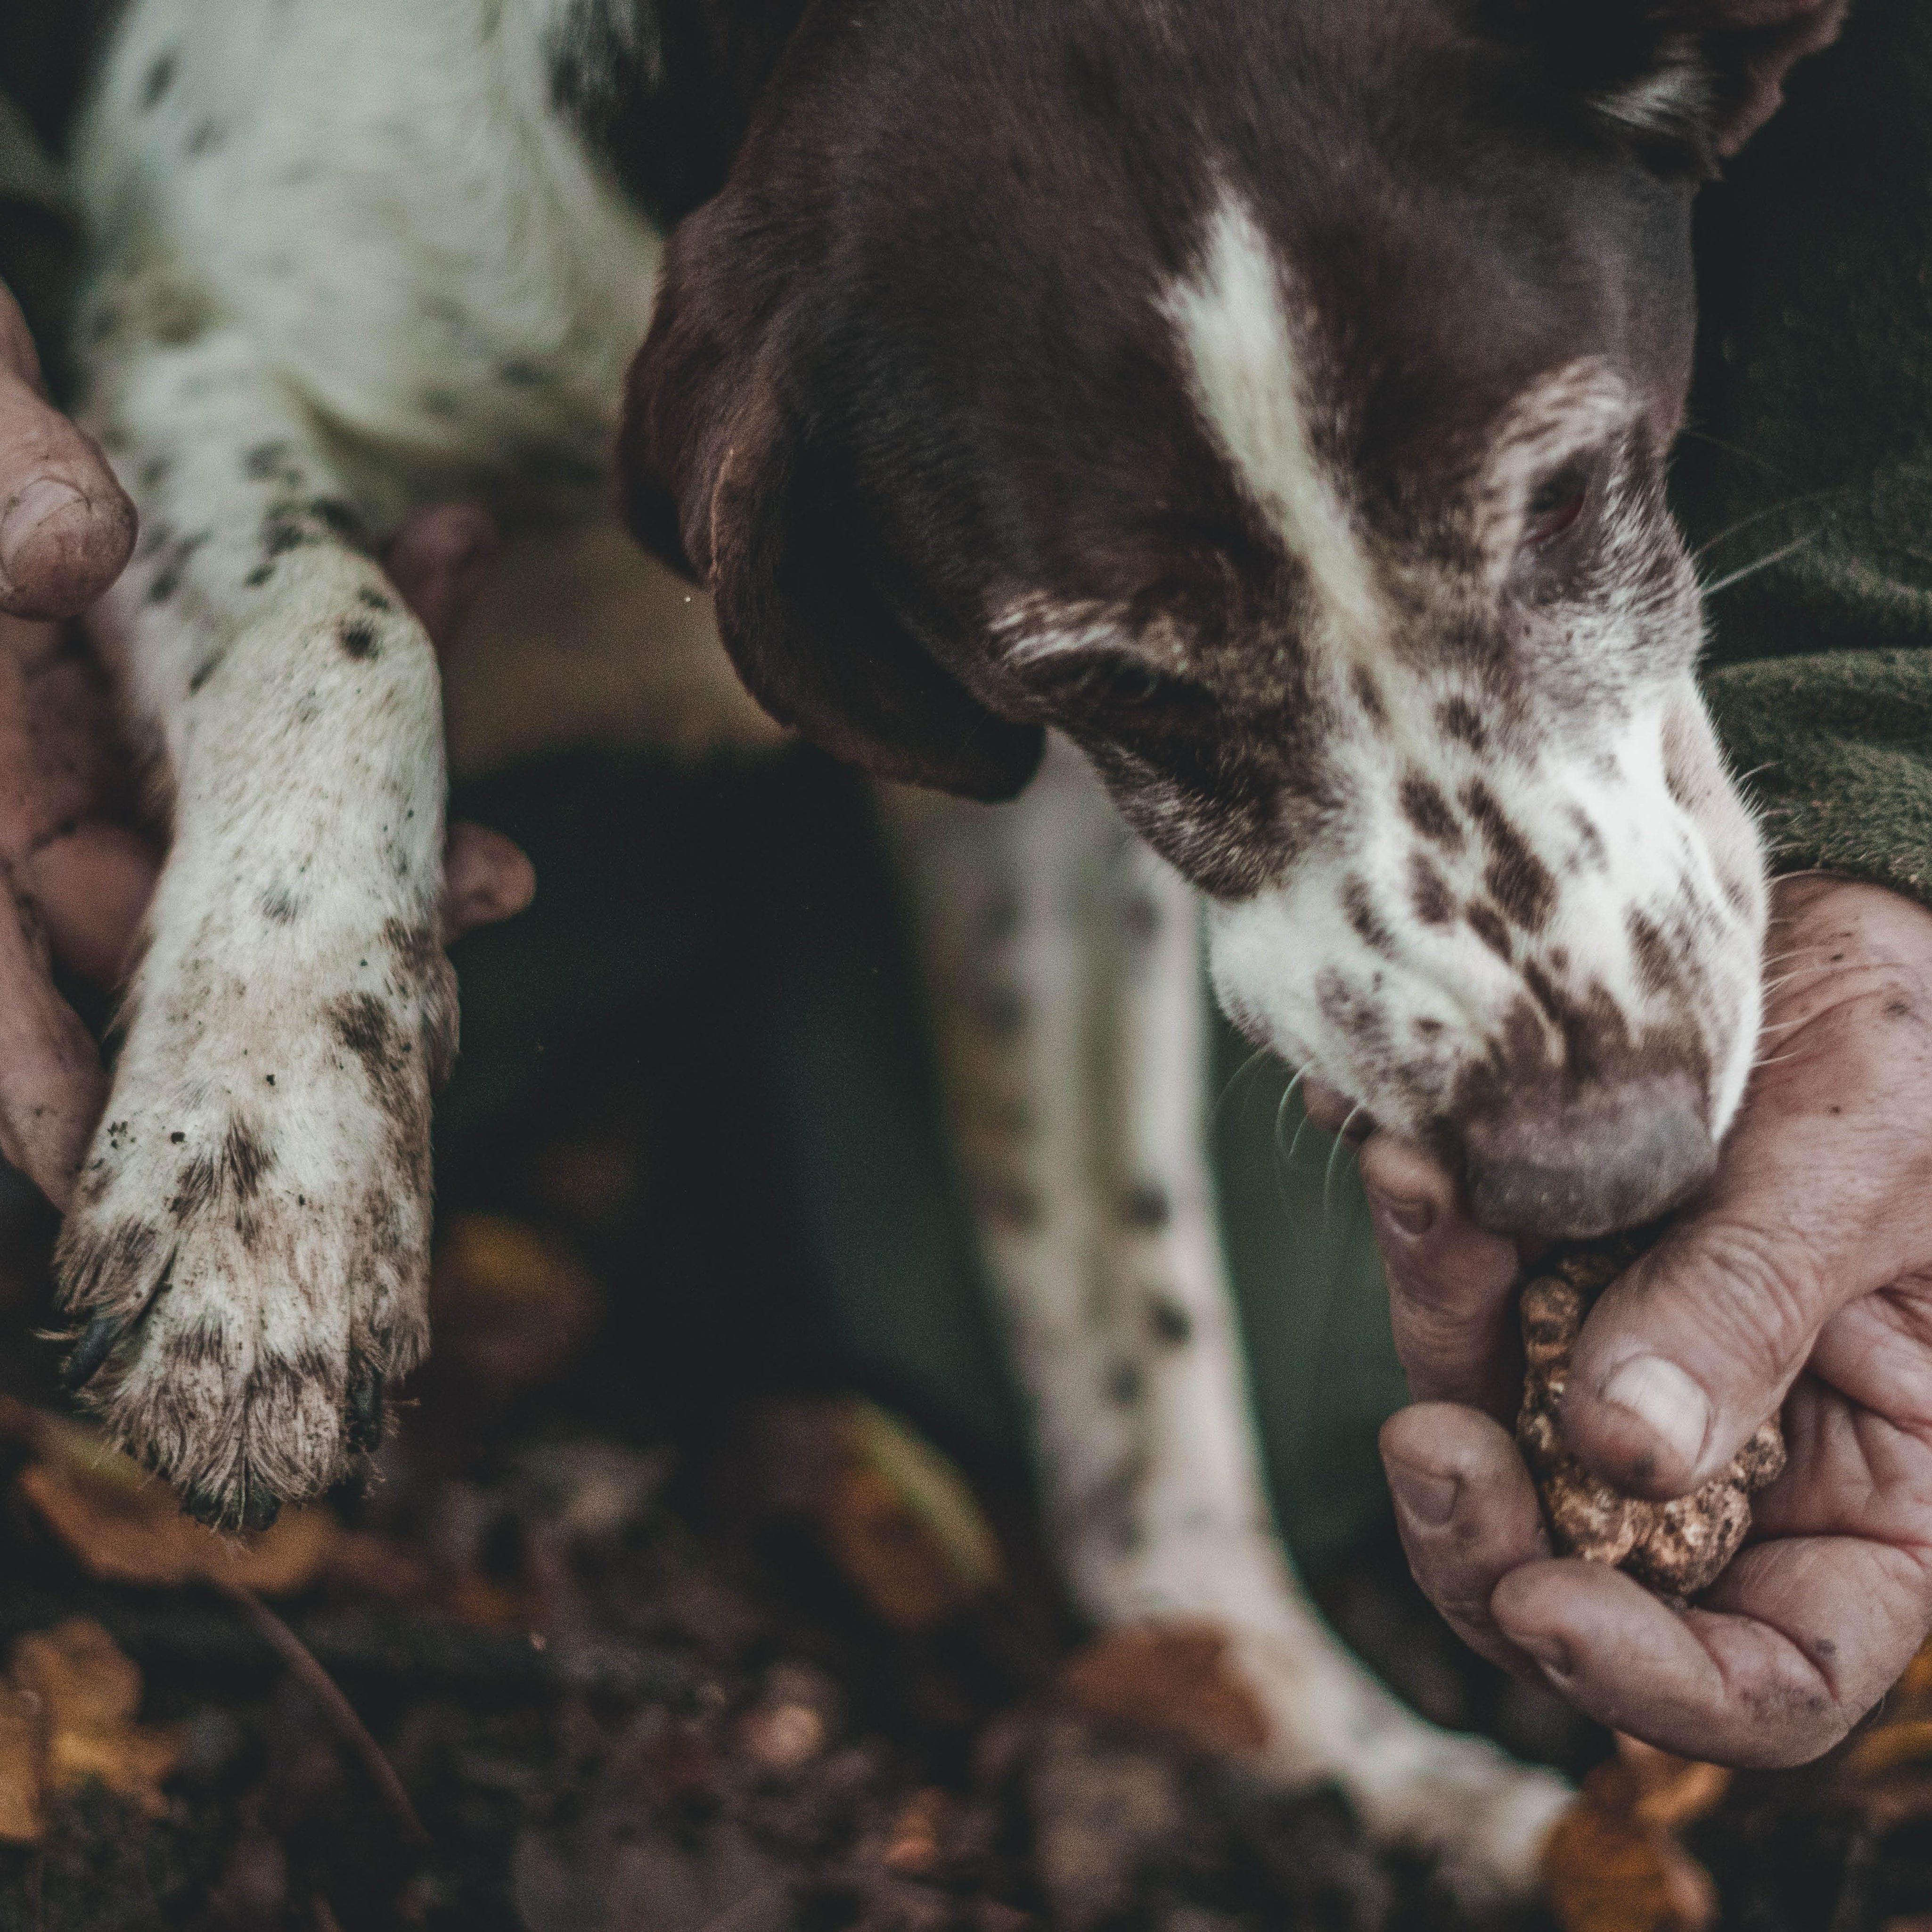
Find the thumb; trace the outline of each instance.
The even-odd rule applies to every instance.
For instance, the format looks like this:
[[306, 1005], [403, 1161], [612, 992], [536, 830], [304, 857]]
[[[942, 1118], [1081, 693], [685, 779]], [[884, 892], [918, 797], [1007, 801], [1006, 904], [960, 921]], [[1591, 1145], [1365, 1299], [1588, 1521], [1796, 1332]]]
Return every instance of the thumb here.
[[1770, 1229], [1756, 1230], [1720, 1216], [1706, 1216], [1676, 1232], [1612, 1286], [1592, 1312], [1579, 1342], [1562, 1412], [1562, 1430], [1570, 1448], [1624, 1492], [1663, 1500], [1685, 1496], [1720, 1473], [1753, 1433], [1780, 1408], [1822, 1328], [1840, 1301], [1803, 1250]]
[[1753, 1090], [1706, 1200], [1606, 1292], [1586, 1324], [1573, 1364], [1561, 1420], [1570, 1448], [1625, 1492], [1660, 1499], [1682, 1496], [1719, 1474], [1752, 1434], [1778, 1409], [1830, 1318], [1848, 1303], [1897, 1281], [1916, 1266], [1932, 1228], [1927, 1177], [1932, 1132], [1932, 1034], [1906, 1024], [1900, 1002], [1857, 1000], [1814, 1023], [1792, 1062]]

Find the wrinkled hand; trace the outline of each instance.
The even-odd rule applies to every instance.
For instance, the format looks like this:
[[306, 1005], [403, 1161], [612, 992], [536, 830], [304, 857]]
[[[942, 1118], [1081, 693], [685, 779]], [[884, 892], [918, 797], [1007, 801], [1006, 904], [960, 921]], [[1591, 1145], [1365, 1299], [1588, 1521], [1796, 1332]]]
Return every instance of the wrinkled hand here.
[[[16, 308], [0, 288], [0, 872], [7, 890], [0, 890], [0, 1152], [62, 1207], [107, 1094], [106, 1080], [92, 1038], [52, 983], [53, 959], [104, 986], [116, 982], [129, 958], [160, 868], [160, 854], [135, 826], [129, 772], [114, 736], [104, 682], [75, 635], [50, 621], [76, 614], [104, 591], [124, 568], [134, 538], [134, 512], [94, 445], [44, 400], [32, 346]], [[448, 643], [494, 554], [496, 535], [486, 514], [465, 506], [422, 512], [404, 525], [385, 560], [392, 578], [440, 650]], [[476, 826], [452, 826], [446, 859], [445, 940], [521, 910], [535, 890], [530, 862], [509, 841]]]
[[1461, 1636], [1486, 1657], [1544, 1680], [1602, 1723], [1675, 1752], [1748, 1766], [1802, 1763], [1833, 1745], [1893, 1683], [1932, 1624], [1932, 913], [1880, 888], [1810, 878], [1778, 887], [1764, 1058], [1707, 1198], [1604, 1296], [1583, 1330], [1562, 1418], [1565, 1436], [1582, 1458], [1627, 1492], [1658, 1499], [1683, 1495], [1715, 1474], [1780, 1403], [1791, 1457], [1786, 1475], [1758, 1501], [1753, 1543], [1695, 1608], [1680, 1615], [1614, 1570], [1551, 1558], [1534, 1492], [1508, 1428], [1522, 1390], [1513, 1292], [1521, 1257], [1468, 1221], [1448, 1176], [1414, 1145], [1378, 1136], [1364, 1146], [1362, 1169], [1390, 1282], [1395, 1336], [1418, 1402], [1386, 1426], [1382, 1447], [1405, 1544], [1416, 1576]]

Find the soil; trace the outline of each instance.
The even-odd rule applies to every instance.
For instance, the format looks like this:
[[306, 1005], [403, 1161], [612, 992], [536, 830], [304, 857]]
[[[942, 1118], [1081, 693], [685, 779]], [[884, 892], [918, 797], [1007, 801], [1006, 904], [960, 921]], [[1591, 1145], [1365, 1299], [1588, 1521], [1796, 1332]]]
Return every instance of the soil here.
[[[1089, 1723], [1048, 1694], [1082, 1637], [1054, 1592], [1018, 1469], [961, 1456], [1004, 1565], [997, 1586], [893, 1592], [853, 1563], [810, 1474], [851, 1413], [783, 1267], [716, 1258], [745, 1229], [689, 1184], [702, 1152], [638, 1122], [632, 1061], [607, 1051], [444, 1179], [445, 1226], [467, 1228], [464, 1278], [440, 1278], [440, 1354], [393, 1424], [374, 1480], [334, 1500], [344, 1540], [319, 1580], [275, 1606], [350, 1704], [407, 1794], [399, 1808], [325, 1701], [299, 1678], [245, 1606], [206, 1585], [150, 1589], [99, 1582], [50, 1532], [15, 1480], [29, 1450], [0, 1444], [0, 1659], [24, 1634], [91, 1618], [144, 1674], [143, 1724], [182, 1729], [158, 1816], [96, 1784], [53, 1798], [40, 1843], [0, 1846], [0, 1932], [356, 1932], [392, 1925], [513, 1932], [1548, 1932], [1540, 1912], [1472, 1922], [1442, 1895], [1419, 1862], [1372, 1849], [1335, 1792], [1282, 1793], [1249, 1770]], [[1713, 1874], [1732, 1932], [1892, 1932], [1932, 1909], [1932, 1799], [1861, 1810], [1831, 1769], [1741, 1779], [1687, 1840]], [[1415, 1592], [1390, 1537], [1316, 1586], [1342, 1633], [1424, 1713], [1582, 1776], [1612, 1744], [1541, 1690], [1514, 1683], [1465, 1652]], [[44, 1260], [51, 1220], [19, 1192], [0, 1208], [0, 1390], [40, 1409], [58, 1409]], [[718, 1270], [709, 1300], [624, 1280], [622, 1258], [704, 1254]]]

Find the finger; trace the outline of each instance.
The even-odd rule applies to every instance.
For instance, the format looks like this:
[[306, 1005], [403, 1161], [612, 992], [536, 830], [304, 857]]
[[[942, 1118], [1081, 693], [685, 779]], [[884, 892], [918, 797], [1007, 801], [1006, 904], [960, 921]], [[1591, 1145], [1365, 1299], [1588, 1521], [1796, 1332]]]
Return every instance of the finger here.
[[101, 821], [90, 821], [38, 848], [23, 860], [18, 869], [22, 886], [41, 916], [53, 952], [67, 965], [98, 986], [115, 987], [124, 974], [160, 872], [160, 855], [146, 838], [128, 828]]
[[1513, 1292], [1520, 1270], [1514, 1245], [1480, 1228], [1469, 1218], [1450, 1175], [1420, 1147], [1384, 1132], [1372, 1138], [1363, 1151], [1360, 1172], [1390, 1286], [1391, 1323], [1396, 1349], [1418, 1402], [1459, 1402], [1505, 1419], [1513, 1415], [1522, 1390], [1522, 1358]]
[[1489, 1660], [1525, 1674], [1535, 1674], [1534, 1660], [1517, 1648], [1491, 1614], [1491, 1600], [1501, 1580], [1523, 1564], [1548, 1558], [1549, 1546], [1534, 1487], [1512, 1438], [1491, 1419], [1468, 1409], [1445, 1404], [1425, 1404], [1402, 1411], [1384, 1426], [1380, 1443], [1404, 1548], [1417, 1582], [1463, 1640]]
[[1780, 1402], [1837, 1310], [1907, 1273], [1932, 1240], [1932, 1022], [1909, 1002], [1882, 995], [1831, 1008], [1808, 1027], [1797, 1058], [1775, 1084], [1754, 1096], [1724, 1156], [1710, 1201], [1613, 1285], [1591, 1314], [1579, 1342], [1562, 1420], [1570, 1445], [1621, 1489], [1656, 1498], [1682, 1496], [1718, 1474]]
[[442, 938], [448, 945], [473, 929], [509, 918], [526, 909], [535, 896], [536, 881], [533, 866], [521, 849], [502, 835], [472, 823], [460, 822], [451, 826], [446, 854]]
[[1699, 1607], [1680, 1614], [1621, 1573], [1580, 1562], [1542, 1562], [1516, 1569], [1500, 1581], [1491, 1603], [1498, 1628], [1538, 1660], [1546, 1681], [1572, 1703], [1604, 1725], [1680, 1755], [1748, 1768], [1780, 1768], [1806, 1762], [1832, 1748], [1877, 1701], [1909, 1661], [1922, 1636], [1925, 1581], [1917, 1563], [1894, 1549], [1854, 1538], [1780, 1540], [1748, 1549]]
[[424, 627], [440, 656], [448, 650], [501, 545], [490, 512], [478, 504], [440, 505], [411, 514], [400, 528], [385, 555], [385, 569], [410, 608]]
[[94, 442], [52, 407], [41, 392], [38, 364], [23, 320], [10, 295], [0, 287], [0, 610], [28, 617], [61, 618], [76, 614], [99, 596], [120, 574], [132, 549], [136, 526], [134, 509]]
[[56, 993], [49, 977], [45, 952], [31, 933], [14, 892], [0, 885], [0, 1154], [36, 1184], [57, 1207], [64, 1208], [106, 1095], [106, 1081], [93, 1042], [79, 1018]]

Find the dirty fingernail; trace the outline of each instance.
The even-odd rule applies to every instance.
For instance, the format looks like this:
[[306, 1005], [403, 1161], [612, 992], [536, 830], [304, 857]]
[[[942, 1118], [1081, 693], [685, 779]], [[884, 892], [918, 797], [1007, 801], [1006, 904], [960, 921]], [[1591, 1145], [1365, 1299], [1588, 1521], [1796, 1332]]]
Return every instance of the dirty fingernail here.
[[1658, 1357], [1639, 1356], [1624, 1363], [1601, 1386], [1602, 1400], [1634, 1414], [1672, 1448], [1687, 1465], [1694, 1465], [1701, 1456], [1712, 1420], [1709, 1402], [1703, 1390], [1680, 1367]]
[[0, 580], [16, 586], [31, 562], [30, 554], [52, 520], [64, 516], [75, 527], [73, 534], [77, 537], [86, 512], [86, 498], [70, 484], [44, 476], [32, 482], [7, 506], [0, 520]]
[[1461, 1485], [1456, 1478], [1400, 1464], [1391, 1463], [1388, 1469], [1392, 1492], [1400, 1508], [1426, 1527], [1439, 1527], [1448, 1522], [1454, 1511]]

